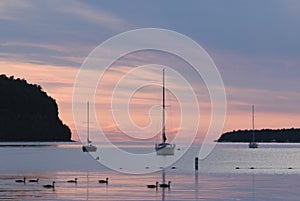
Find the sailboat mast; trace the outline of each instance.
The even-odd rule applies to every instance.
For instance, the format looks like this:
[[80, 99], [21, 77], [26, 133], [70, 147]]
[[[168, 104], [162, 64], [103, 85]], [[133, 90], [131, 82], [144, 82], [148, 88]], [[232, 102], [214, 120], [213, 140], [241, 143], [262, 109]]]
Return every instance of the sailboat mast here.
[[165, 144], [166, 139], [165, 130], [165, 69], [163, 69], [163, 81], [162, 94], [163, 98], [162, 96], [163, 105], [162, 108], [163, 106], [162, 115], [162, 140]]
[[252, 105], [252, 133], [253, 137], [252, 135], [252, 141], [255, 142], [255, 137], [254, 124], [254, 105]]
[[89, 100], [87, 103], [87, 143], [90, 143], [89, 136]]

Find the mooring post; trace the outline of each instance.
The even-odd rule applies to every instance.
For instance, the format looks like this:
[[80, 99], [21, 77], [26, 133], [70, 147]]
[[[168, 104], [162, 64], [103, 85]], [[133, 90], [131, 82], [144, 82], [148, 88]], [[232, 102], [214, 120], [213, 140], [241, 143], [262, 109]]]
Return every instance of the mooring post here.
[[195, 170], [198, 171], [198, 157], [195, 157]]

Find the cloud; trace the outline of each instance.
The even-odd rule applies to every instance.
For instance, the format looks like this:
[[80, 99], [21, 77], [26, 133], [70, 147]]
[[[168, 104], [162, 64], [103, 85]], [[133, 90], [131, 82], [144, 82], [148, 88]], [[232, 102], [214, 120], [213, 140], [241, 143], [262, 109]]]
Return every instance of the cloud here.
[[35, 42], [31, 43], [27, 42], [6, 42], [1, 44], [0, 45], [0, 57], [7, 61], [15, 61], [36, 64], [52, 65], [63, 66], [70, 66], [77, 67], [81, 65], [84, 59], [84, 56], [77, 53], [73, 53], [72, 46], [68, 47], [56, 44], [47, 43], [39, 43]]
[[20, 16], [20, 11], [22, 11], [24, 9], [29, 9], [33, 7], [31, 3], [28, 1], [17, 0], [13, 0], [11, 1], [1, 1], [0, 4], [0, 20], [14, 20], [21, 19]]
[[41, 2], [35, 1], [4, 1], [0, 2], [0, 26], [5, 28], [1, 29], [0, 51], [5, 58], [9, 60], [18, 60], [24, 62], [30, 62], [40, 64], [69, 65], [78, 67], [83, 61], [85, 56], [97, 45], [107, 38], [109, 34], [118, 33], [127, 29], [129, 25], [125, 20], [106, 10], [102, 10], [98, 5], [96, 9], [91, 6], [93, 5], [80, 1], [54, 1]]
[[70, 1], [64, 5], [60, 5], [56, 10], [60, 12], [61, 13], [65, 14], [67, 13], [73, 15], [74, 17], [78, 17], [86, 20], [87, 22], [92, 23], [96, 25], [100, 25], [105, 27], [106, 28], [111, 29], [115, 31], [123, 31], [128, 28], [129, 24], [129, 23], [125, 21], [125, 20], [110, 12], [104, 10], [98, 7], [97, 8], [97, 9], [92, 8], [91, 5], [86, 4], [79, 1]]

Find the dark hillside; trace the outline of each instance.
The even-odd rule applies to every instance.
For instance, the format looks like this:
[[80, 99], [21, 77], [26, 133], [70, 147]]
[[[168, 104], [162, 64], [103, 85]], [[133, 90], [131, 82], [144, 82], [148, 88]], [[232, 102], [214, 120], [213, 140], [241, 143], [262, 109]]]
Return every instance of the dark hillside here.
[[5, 75], [0, 75], [0, 141], [71, 141], [71, 132], [68, 126], [64, 125], [58, 116], [58, 107], [55, 100], [49, 96], [42, 90], [41, 86], [34, 84], [29, 84], [25, 79], [14, 79], [14, 77], [8, 77]]

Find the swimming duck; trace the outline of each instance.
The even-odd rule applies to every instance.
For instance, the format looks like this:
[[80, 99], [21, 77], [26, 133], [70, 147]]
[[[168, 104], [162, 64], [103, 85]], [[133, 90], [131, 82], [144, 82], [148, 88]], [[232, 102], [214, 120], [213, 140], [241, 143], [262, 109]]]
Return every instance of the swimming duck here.
[[43, 185], [44, 188], [50, 188], [54, 189], [55, 185], [54, 187], [55, 181], [54, 182], [53, 180], [52, 185], [51, 184]]
[[71, 183], [77, 183], [77, 178], [73, 179], [75, 180], [69, 180], [66, 182]]
[[104, 183], [108, 184], [108, 178], [105, 179], [107, 180], [98, 180], [99, 183]]
[[26, 181], [26, 177], [24, 177], [23, 180], [15, 180], [15, 182], [21, 183], [25, 183]]
[[38, 182], [39, 180], [39, 178], [35, 179], [32, 179], [28, 181], [30, 182]]
[[147, 188], [157, 188], [158, 186], [159, 181], [158, 183], [157, 181], [155, 185], [151, 184], [153, 185], [147, 185]]
[[169, 181], [168, 184], [160, 184], [159, 186], [162, 188], [170, 188], [171, 181]]

